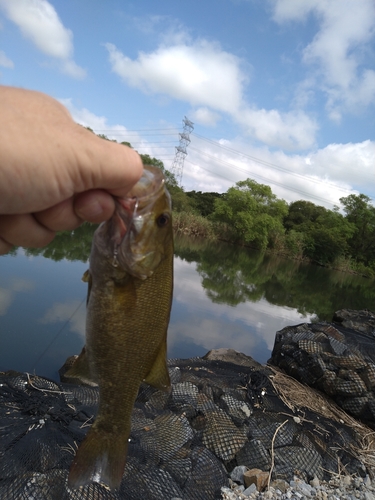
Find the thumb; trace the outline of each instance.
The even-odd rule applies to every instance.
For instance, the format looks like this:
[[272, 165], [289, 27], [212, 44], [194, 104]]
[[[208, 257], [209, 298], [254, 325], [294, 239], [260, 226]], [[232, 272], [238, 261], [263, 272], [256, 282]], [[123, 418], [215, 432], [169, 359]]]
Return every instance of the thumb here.
[[84, 151], [81, 150], [80, 173], [83, 189], [80, 189], [81, 192], [93, 189], [102, 189], [108, 191], [111, 195], [116, 196], [123, 197], [141, 177], [143, 170], [143, 165], [139, 154], [130, 147], [97, 137], [94, 133], [81, 127], [82, 131], [85, 135], [84, 140], [80, 140], [80, 145], [85, 144]]

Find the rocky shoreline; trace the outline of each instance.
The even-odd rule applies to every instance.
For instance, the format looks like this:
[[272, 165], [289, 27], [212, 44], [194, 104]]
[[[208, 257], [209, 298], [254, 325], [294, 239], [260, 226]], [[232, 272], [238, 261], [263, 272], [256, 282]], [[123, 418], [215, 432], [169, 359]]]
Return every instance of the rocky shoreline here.
[[375, 500], [375, 484], [367, 474], [364, 478], [347, 476], [337, 476], [328, 481], [319, 481], [316, 477], [308, 483], [296, 478], [289, 483], [281, 481], [273, 481], [270, 486], [263, 492], [259, 492], [256, 488], [254, 483], [246, 489], [242, 482], [238, 483], [238, 476], [236, 476], [237, 482], [232, 481], [229, 487], [222, 487], [222, 500], [244, 500], [248, 499], [255, 500], [307, 500], [311, 498], [322, 500]]
[[[33, 375], [10, 372], [0, 374], [0, 471], [0, 498], [9, 499], [28, 498], [48, 500], [62, 499], [67, 500], [113, 499], [182, 500], [294, 499], [317, 498], [328, 500], [361, 498], [375, 500], [375, 440], [373, 407], [375, 362], [375, 315], [368, 311], [341, 311], [336, 313], [336, 322], [297, 325], [277, 332], [272, 360], [285, 366], [261, 365], [248, 356], [229, 349], [212, 351], [203, 358], [168, 360], [172, 388], [168, 394], [146, 385], [141, 386], [132, 414], [132, 425], [127, 462], [120, 490], [114, 493], [98, 483], [72, 491], [67, 487], [67, 476], [74, 452], [96, 415], [98, 402], [98, 388], [55, 382]], [[331, 388], [329, 397], [321, 391], [325, 386]], [[356, 408], [352, 400], [361, 397]], [[344, 408], [353, 410], [351, 416]]]

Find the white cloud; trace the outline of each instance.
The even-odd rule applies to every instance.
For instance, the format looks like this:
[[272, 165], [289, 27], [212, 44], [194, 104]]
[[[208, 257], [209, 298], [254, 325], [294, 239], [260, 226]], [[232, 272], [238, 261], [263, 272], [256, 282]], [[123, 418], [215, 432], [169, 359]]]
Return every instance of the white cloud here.
[[293, 0], [271, 0], [271, 3], [274, 4], [274, 17], [276, 21], [281, 23], [286, 21], [293, 20], [304, 20], [304, 19], [312, 8], [319, 3], [319, 0], [305, 0], [301, 2]]
[[243, 83], [247, 79], [240, 69], [239, 59], [233, 55], [223, 51], [215, 44], [201, 40], [191, 45], [184, 44], [169, 46], [161, 46], [154, 52], [148, 54], [141, 52], [137, 60], [133, 60], [123, 54], [111, 43], [106, 44], [113, 70], [130, 86], [140, 88], [147, 92], [166, 94], [177, 99], [185, 100], [196, 106], [203, 105], [222, 111], [230, 113], [233, 109], [238, 109], [241, 104]]
[[93, 113], [86, 108], [82, 108], [80, 109], [74, 106], [71, 98], [60, 98], [59, 101], [62, 104], [69, 110], [74, 120], [78, 123], [86, 127], [88, 126], [94, 130], [97, 129], [102, 130], [108, 128], [107, 122], [107, 118], [103, 116], [98, 116]]
[[0, 316], [6, 314], [9, 308], [13, 302], [17, 293], [31, 290], [35, 288], [35, 284], [30, 281], [26, 280], [22, 278], [15, 277], [10, 280], [9, 285], [5, 288], [0, 288]]
[[293, 111], [286, 113], [281, 113], [276, 110], [254, 109], [245, 109], [238, 113], [237, 120], [246, 128], [249, 135], [254, 137], [259, 141], [269, 145], [289, 150], [296, 149], [306, 149], [314, 146], [315, 140], [315, 136], [318, 126], [316, 122], [300, 111]]
[[67, 108], [76, 122], [86, 127], [90, 127], [96, 134], [104, 134], [110, 139], [115, 139], [117, 142], [128, 141], [129, 134], [127, 133], [127, 129], [122, 125], [109, 125], [106, 117], [96, 115], [86, 108], [77, 108], [73, 103], [71, 98], [62, 98], [58, 101]]
[[32, 290], [35, 288], [35, 284], [33, 282], [17, 277], [13, 277], [10, 283], [10, 289], [16, 292], [23, 292]]
[[74, 78], [79, 79], [84, 79], [86, 75], [86, 70], [85, 70], [78, 65], [72, 60], [66, 60], [62, 62], [61, 67], [60, 67], [62, 72]]
[[12, 290], [1, 288], [0, 289], [0, 316], [4, 315], [8, 312], [7, 311], [12, 303], [14, 298], [14, 294]]
[[2, 8], [8, 18], [17, 25], [25, 38], [29, 40], [43, 53], [60, 61], [61, 65], [61, 70], [65, 73], [79, 79], [84, 77], [86, 73], [84, 69], [78, 66], [73, 60], [73, 35], [70, 29], [65, 28], [53, 6], [46, 0], [0, 0], [0, 8]]
[[183, 174], [183, 184], [186, 190], [216, 191], [223, 192], [240, 180], [251, 178], [260, 183], [270, 185], [275, 194], [289, 202], [301, 199], [307, 199], [318, 205], [322, 205], [332, 209], [334, 204], [339, 205], [339, 198], [354, 194], [363, 193], [375, 199], [374, 159], [375, 155], [375, 142], [368, 140], [360, 143], [332, 144], [304, 155], [298, 154], [291, 155], [281, 151], [271, 151], [264, 147], [255, 147], [243, 140], [222, 141], [221, 147], [192, 134]]
[[367, 140], [361, 143], [331, 144], [317, 151], [310, 156], [312, 165], [316, 174], [321, 177], [328, 176], [333, 180], [340, 180], [344, 183], [361, 190], [365, 194], [371, 186], [375, 186], [375, 170], [374, 166], [375, 154], [375, 142]]
[[292, 0], [273, 0], [274, 8], [274, 19], [280, 24], [290, 21], [304, 21], [309, 14], [314, 14], [319, 24], [319, 29], [313, 39], [303, 50], [303, 61], [311, 67], [317, 67], [315, 78], [311, 79], [314, 85], [324, 91], [327, 96], [327, 108], [330, 118], [336, 121], [341, 120], [341, 113], [346, 110], [356, 111], [358, 106], [364, 106], [375, 102], [375, 71], [365, 67], [364, 57], [368, 43], [375, 35], [375, 3], [371, 0], [347, 0], [344, 5], [342, 0], [306, 0], [299, 2]]
[[192, 121], [206, 126], [215, 126], [218, 121], [220, 120], [220, 116], [219, 114], [212, 111], [206, 107], [201, 107], [192, 111], [189, 115], [191, 117]]
[[[110, 125], [105, 116], [98, 116], [86, 108], [77, 108], [73, 103], [71, 98], [59, 98], [59, 102], [67, 108], [76, 122], [86, 127], [90, 127], [96, 134], [105, 134], [109, 139], [113, 139], [119, 142], [130, 142], [135, 149], [140, 152], [157, 158], [169, 153], [167, 150], [160, 147], [156, 149], [145, 139], [140, 134], [133, 132], [129, 133], [125, 126], [118, 124]], [[176, 130], [175, 134], [177, 145], [178, 130]]]
[[160, 23], [169, 17], [158, 15], [151, 15], [147, 17], [146, 16], [138, 17], [133, 17], [132, 20], [133, 23], [137, 28], [140, 31], [145, 35], [150, 36], [148, 35], [154, 34], [157, 29], [160, 29]]
[[63, 303], [55, 303], [45, 312], [44, 316], [40, 319], [40, 323], [45, 324], [69, 321], [70, 330], [83, 336], [85, 336], [85, 329], [86, 311], [83, 302], [78, 300], [74, 300]]
[[9, 59], [6, 55], [4, 51], [0, 50], [0, 66], [8, 68], [14, 68], [14, 64], [12, 60]]
[[215, 122], [217, 113], [225, 113], [244, 128], [246, 132], [256, 140], [272, 146], [282, 147], [286, 149], [303, 149], [315, 145], [316, 122], [301, 111], [296, 112], [282, 113], [276, 110], [257, 109], [244, 99], [244, 88], [249, 79], [242, 67], [244, 63], [239, 58], [221, 49], [219, 45], [202, 39], [192, 42], [180, 34], [178, 43], [174, 43], [175, 35], [168, 36], [169, 46], [165, 43], [153, 52], [139, 54], [137, 59], [133, 60], [125, 55], [111, 43], [106, 44], [112, 69], [126, 83], [147, 93], [163, 94], [175, 99], [183, 100], [198, 108], [195, 117], [211, 124]]

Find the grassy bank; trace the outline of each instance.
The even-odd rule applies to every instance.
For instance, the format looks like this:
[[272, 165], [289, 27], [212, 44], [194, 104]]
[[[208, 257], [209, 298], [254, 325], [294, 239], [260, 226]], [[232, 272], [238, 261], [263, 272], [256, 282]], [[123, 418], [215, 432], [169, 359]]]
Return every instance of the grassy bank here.
[[213, 223], [206, 218], [202, 216], [189, 212], [173, 212], [173, 228], [176, 234], [181, 235], [192, 237], [199, 237], [204, 238], [208, 240], [214, 240], [218, 238], [215, 232]]
[[[340, 256], [332, 262], [328, 263], [317, 262], [304, 255], [304, 248], [303, 241], [300, 234], [286, 234], [280, 235], [272, 240], [266, 250], [267, 253], [276, 254], [290, 259], [303, 261], [344, 272], [356, 274], [369, 278], [374, 278], [375, 274], [373, 270], [349, 257]], [[202, 238], [208, 241], [220, 240], [233, 244], [259, 250], [256, 245], [242, 242], [236, 237], [231, 227], [224, 223], [214, 222], [203, 216], [190, 212], [173, 212], [173, 227], [176, 235]]]

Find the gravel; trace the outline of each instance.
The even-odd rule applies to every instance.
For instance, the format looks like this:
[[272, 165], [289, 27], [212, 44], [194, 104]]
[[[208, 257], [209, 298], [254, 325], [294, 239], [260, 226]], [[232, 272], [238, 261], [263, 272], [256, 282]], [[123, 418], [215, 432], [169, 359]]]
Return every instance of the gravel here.
[[267, 500], [271, 499], [284, 500], [306, 500], [310, 499], [333, 500], [375, 500], [375, 480], [372, 481], [368, 475], [364, 478], [347, 476], [336, 476], [327, 482], [314, 478], [309, 484], [297, 478], [289, 483], [284, 483], [283, 491], [277, 487], [281, 484], [277, 482], [271, 482], [270, 488], [262, 492], [256, 490], [255, 485], [251, 485], [246, 490], [244, 485], [234, 481], [230, 480], [231, 488], [222, 487], [222, 500], [244, 500], [248, 499]]

